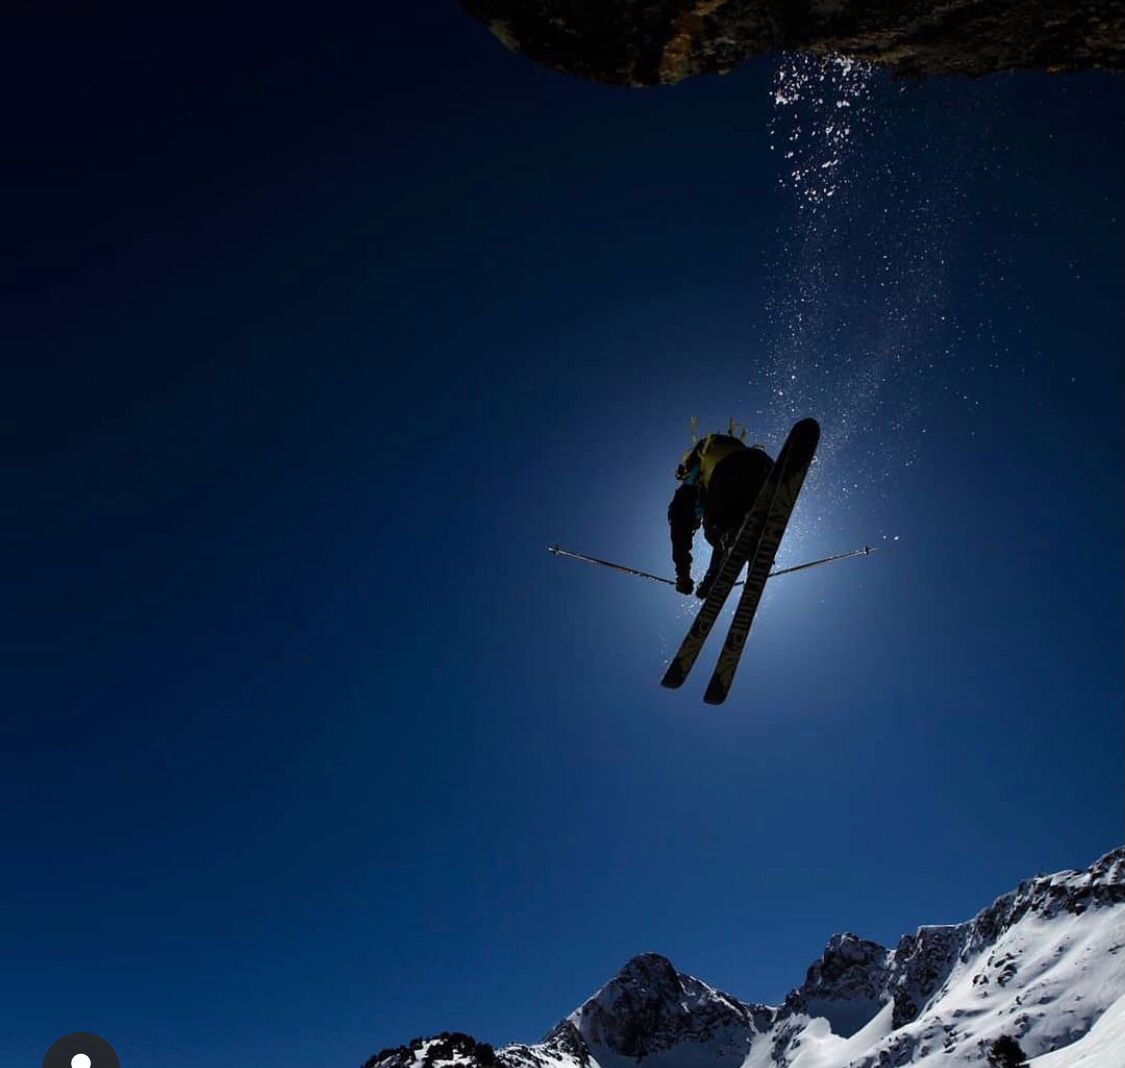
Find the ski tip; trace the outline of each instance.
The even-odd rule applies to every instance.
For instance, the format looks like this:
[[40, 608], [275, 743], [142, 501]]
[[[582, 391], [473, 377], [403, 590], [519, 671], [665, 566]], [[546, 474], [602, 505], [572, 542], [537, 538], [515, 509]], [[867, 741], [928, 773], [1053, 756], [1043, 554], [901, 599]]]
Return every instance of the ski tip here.
[[557, 544], [547, 545], [547, 551], [554, 555], [558, 555], [559, 547]]
[[676, 689], [682, 686], [686, 677], [683, 672], [677, 669], [675, 664], [669, 666], [661, 681], [661, 685], [666, 688], [672, 689]]
[[815, 418], [807, 417], [798, 421], [793, 428], [793, 432], [802, 435], [809, 435], [814, 437], [818, 442], [821, 429], [819, 422]]
[[721, 705], [726, 699], [729, 694], [734, 674], [733, 669], [728, 672], [720, 672], [720, 668], [717, 668], [715, 673], [710, 678], [703, 697], [705, 703], [711, 705]]

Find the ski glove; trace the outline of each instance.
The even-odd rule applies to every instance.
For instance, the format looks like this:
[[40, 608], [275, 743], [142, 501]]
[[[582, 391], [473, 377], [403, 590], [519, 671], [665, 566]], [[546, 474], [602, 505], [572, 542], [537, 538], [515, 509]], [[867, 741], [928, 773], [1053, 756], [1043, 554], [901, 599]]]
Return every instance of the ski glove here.
[[676, 578], [675, 589], [682, 594], [689, 595], [693, 592], [694, 584], [690, 576], [681, 575]]

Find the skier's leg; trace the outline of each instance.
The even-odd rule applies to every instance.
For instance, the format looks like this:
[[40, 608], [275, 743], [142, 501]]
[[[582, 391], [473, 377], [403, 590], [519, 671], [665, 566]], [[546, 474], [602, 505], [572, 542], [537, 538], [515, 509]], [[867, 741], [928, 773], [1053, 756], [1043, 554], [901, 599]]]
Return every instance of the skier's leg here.
[[720, 536], [712, 543], [711, 558], [706, 573], [697, 585], [696, 594], [701, 599], [706, 599], [712, 585], [722, 566], [726, 553], [725, 539]]
[[746, 450], [731, 455], [722, 461], [713, 473], [707, 499], [707, 513], [704, 519], [704, 533], [713, 550], [711, 560], [706, 574], [697, 587], [698, 596], [705, 599], [724, 561], [727, 552], [735, 541], [772, 467], [771, 459], [762, 450]]

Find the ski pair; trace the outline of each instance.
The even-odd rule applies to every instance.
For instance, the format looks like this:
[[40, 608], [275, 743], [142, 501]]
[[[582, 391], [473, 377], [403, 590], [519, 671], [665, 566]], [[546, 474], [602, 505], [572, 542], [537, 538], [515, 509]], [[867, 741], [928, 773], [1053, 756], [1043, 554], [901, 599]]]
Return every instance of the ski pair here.
[[807, 418], [794, 425], [722, 565], [709, 592], [662, 680], [664, 687], [676, 688], [682, 685], [696, 660], [743, 568], [748, 565], [747, 579], [716, 666], [704, 696], [705, 703], [719, 705], [726, 699], [770, 570], [819, 440], [820, 428], [815, 420]]

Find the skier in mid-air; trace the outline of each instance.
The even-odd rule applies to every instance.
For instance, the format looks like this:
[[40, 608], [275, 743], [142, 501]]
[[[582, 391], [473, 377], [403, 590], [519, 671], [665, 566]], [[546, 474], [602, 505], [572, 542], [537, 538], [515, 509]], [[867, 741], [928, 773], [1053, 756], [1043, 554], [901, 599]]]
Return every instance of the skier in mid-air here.
[[[681, 483], [669, 505], [668, 512], [677, 592], [690, 595], [694, 591], [700, 599], [705, 599], [721, 567], [724, 555], [735, 539], [773, 465], [773, 461], [761, 445], [748, 446], [734, 431], [733, 423], [728, 434], [714, 433], [701, 438], [684, 456], [676, 470], [676, 477]], [[691, 576], [693, 536], [702, 524], [705, 540], [712, 546], [711, 560], [704, 576], [696, 587]]]
[[696, 441], [677, 467], [676, 476], [681, 484], [668, 508], [676, 580], [549, 546], [553, 553], [669, 584], [688, 596], [695, 590], [691, 572], [693, 537], [701, 525], [713, 550], [710, 563], [697, 591], [702, 603], [660, 682], [664, 687], [675, 690], [684, 684], [734, 587], [742, 584], [725, 639], [703, 699], [706, 704], [719, 705], [726, 700], [766, 585], [772, 577], [872, 551], [868, 547], [774, 572], [774, 561], [807, 474], [814, 459], [821, 432], [816, 419], [807, 416], [793, 424], [774, 461], [761, 445], [746, 446], [744, 429], [736, 437], [733, 419], [726, 434], [716, 433]]

